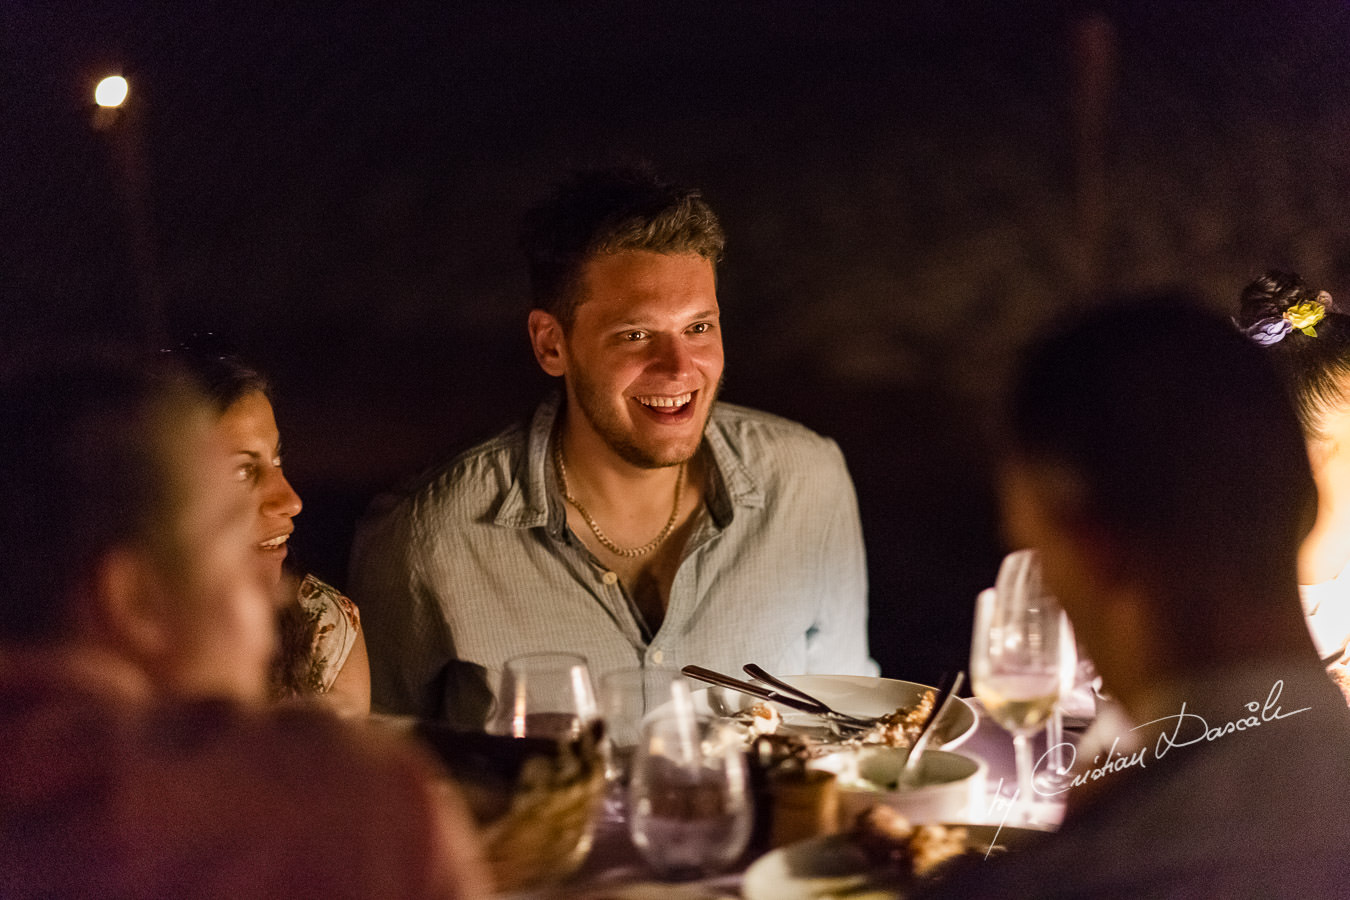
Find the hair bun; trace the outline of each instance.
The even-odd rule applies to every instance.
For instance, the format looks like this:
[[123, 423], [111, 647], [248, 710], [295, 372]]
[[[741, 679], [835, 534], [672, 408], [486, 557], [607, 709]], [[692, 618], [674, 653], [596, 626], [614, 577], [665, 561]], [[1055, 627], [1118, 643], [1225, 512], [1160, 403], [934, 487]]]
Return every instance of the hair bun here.
[[1325, 308], [1328, 313], [1336, 311], [1331, 295], [1325, 291], [1314, 291], [1295, 273], [1276, 270], [1270, 270], [1247, 284], [1241, 295], [1239, 313], [1236, 320], [1240, 328], [1247, 332], [1263, 320], [1284, 317], [1287, 311], [1304, 303], [1315, 303]]

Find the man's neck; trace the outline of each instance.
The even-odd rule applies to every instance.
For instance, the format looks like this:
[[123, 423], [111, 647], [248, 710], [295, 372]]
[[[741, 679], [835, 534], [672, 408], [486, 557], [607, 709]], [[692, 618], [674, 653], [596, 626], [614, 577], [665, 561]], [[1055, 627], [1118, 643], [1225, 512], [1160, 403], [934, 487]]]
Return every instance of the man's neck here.
[[[1208, 648], [1193, 644], [1157, 643], [1158, 651], [1152, 654], [1140, 654], [1129, 679], [1123, 679], [1117, 697], [1135, 721], [1147, 721], [1162, 706], [1172, 705], [1177, 697], [1201, 685], [1223, 680], [1216, 673], [1276, 667], [1300, 660], [1317, 667], [1317, 657], [1306, 629], [1300, 622], [1273, 621], [1258, 634], [1254, 629], [1238, 627]], [[1189, 698], [1193, 703], [1203, 699], [1197, 696]]]
[[572, 532], [610, 570], [616, 572], [632, 595], [650, 631], [655, 634], [664, 618], [671, 586], [705, 495], [706, 470], [701, 453], [683, 465], [652, 469], [635, 466], [620, 457], [591, 431], [594, 441], [587, 441], [587, 430], [575, 431], [563, 424], [555, 450], [562, 450], [557, 460], [561, 488], [569, 499], [566, 519]]
[[565, 414], [559, 436], [568, 487], [573, 496], [585, 497], [587, 503], [597, 509], [634, 510], [649, 507], [653, 509], [663, 507], [668, 514], [680, 466], [671, 466], [650, 468], [636, 465], [623, 458], [604, 439], [588, 426]]

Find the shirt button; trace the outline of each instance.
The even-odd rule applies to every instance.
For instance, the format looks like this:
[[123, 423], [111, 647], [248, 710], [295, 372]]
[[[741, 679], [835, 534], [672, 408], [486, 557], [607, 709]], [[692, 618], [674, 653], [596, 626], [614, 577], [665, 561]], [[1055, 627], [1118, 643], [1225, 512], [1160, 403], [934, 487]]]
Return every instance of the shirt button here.
[[603, 583], [607, 585], [614, 585], [618, 580], [618, 575], [612, 571], [607, 571], [603, 574], [602, 579]]
[[658, 650], [653, 652], [651, 657], [653, 662], [658, 665], [662, 664], [664, 659], [664, 655], [663, 651]]

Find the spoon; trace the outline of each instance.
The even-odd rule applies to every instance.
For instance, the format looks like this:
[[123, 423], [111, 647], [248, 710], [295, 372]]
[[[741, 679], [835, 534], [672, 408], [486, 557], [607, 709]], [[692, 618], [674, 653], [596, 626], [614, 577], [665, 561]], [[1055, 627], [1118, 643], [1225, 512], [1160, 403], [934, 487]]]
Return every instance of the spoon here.
[[918, 736], [910, 749], [897, 781], [897, 787], [912, 787], [917, 779], [921, 757], [934, 733], [934, 726], [952, 704], [964, 681], [965, 675], [964, 671], [958, 671], [949, 688], [940, 688], [934, 702], [934, 711], [924, 724]]

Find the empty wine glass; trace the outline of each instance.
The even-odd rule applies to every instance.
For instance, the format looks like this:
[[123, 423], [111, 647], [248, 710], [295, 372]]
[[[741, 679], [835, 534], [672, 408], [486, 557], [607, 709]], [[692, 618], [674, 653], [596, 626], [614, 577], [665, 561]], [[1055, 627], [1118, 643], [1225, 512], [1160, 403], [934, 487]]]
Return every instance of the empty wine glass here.
[[693, 701], [688, 680], [676, 670], [650, 667], [629, 667], [608, 672], [601, 677], [599, 687], [601, 713], [605, 723], [605, 738], [607, 773], [609, 788], [606, 799], [606, 814], [614, 819], [620, 817], [626, 806], [626, 795], [632, 762], [644, 718], [650, 713], [668, 707], [692, 716]]
[[728, 868], [745, 850], [753, 822], [753, 803], [749, 792], [746, 767], [739, 736], [725, 724], [710, 717], [690, 715], [687, 710], [668, 709], [649, 716], [644, 723], [632, 765], [629, 827], [632, 840], [644, 859], [659, 876], [673, 881], [700, 877]]
[[1015, 811], [1024, 820], [1029, 819], [1033, 786], [1032, 763], [1028, 736], [1045, 725], [1067, 684], [1071, 685], [1077, 658], [1070, 623], [1055, 599], [1044, 590], [1039, 576], [1039, 560], [1033, 551], [1020, 551], [1005, 558], [994, 588], [982, 592], [977, 599], [970, 666], [973, 690], [992, 719], [1013, 735], [1018, 784]]

